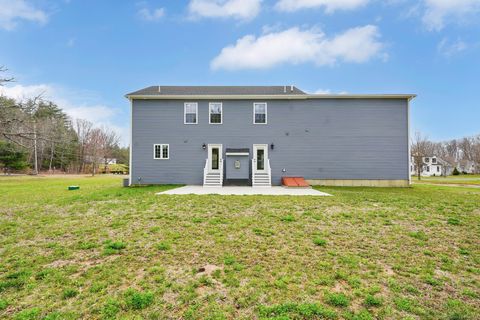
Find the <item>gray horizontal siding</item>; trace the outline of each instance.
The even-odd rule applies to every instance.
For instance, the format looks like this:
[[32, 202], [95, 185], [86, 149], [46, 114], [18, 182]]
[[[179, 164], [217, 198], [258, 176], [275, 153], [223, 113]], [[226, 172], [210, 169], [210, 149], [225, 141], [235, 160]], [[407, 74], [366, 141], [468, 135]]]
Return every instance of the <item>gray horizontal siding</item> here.
[[[272, 171], [272, 184], [280, 184], [281, 176], [302, 176], [308, 179], [361, 179], [408, 180], [408, 168], [407, 101], [403, 99], [323, 99], [319, 100], [282, 100], [268, 101], [268, 125], [253, 125], [253, 101], [239, 100], [223, 101], [223, 125], [209, 125], [208, 120], [208, 103], [214, 101], [199, 101], [198, 125], [183, 125], [183, 101], [175, 100], [134, 100], [132, 115], [133, 132], [132, 165], [132, 183], [162, 184], [167, 183], [201, 184], [203, 180], [203, 169], [208, 152], [202, 149], [202, 144], [216, 143], [223, 144], [223, 152], [227, 148], [252, 148], [253, 144], [275, 144], [274, 150], [268, 150]], [[153, 160], [153, 144], [168, 143], [170, 147], [170, 160]]]

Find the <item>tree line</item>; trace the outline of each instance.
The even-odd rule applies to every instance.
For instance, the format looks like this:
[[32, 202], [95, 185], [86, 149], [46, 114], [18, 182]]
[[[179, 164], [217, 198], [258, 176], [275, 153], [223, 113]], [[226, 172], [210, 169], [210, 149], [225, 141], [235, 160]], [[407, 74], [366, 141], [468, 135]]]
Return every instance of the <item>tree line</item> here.
[[[117, 163], [128, 165], [128, 148], [121, 147], [119, 143], [120, 138], [114, 131], [104, 126], [96, 126], [87, 120], [79, 119], [71, 119], [55, 102], [44, 99], [41, 95], [24, 100], [17, 100], [0, 95], [0, 166], [6, 171], [31, 169], [34, 174], [44, 171], [74, 173], [90, 173], [95, 174], [100, 170], [106, 170], [111, 159], [116, 159]], [[13, 78], [0, 77], [0, 86], [13, 81]], [[0, 74], [4, 74], [5, 68], [0, 67]]]

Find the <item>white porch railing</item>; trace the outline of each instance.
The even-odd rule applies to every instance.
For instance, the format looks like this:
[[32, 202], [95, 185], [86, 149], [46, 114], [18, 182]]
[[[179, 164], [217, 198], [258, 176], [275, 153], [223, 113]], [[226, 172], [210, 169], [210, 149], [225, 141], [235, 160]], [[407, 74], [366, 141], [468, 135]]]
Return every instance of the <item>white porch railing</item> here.
[[205, 164], [204, 168], [203, 181], [204, 186], [206, 183], [206, 178], [208, 174], [208, 159], [207, 158]]
[[206, 159], [205, 165], [204, 168], [203, 185], [206, 186], [221, 186], [223, 185], [224, 169], [224, 160], [220, 158], [219, 160], [219, 164], [218, 173], [217, 171], [213, 172], [210, 171], [209, 166], [209, 159]]

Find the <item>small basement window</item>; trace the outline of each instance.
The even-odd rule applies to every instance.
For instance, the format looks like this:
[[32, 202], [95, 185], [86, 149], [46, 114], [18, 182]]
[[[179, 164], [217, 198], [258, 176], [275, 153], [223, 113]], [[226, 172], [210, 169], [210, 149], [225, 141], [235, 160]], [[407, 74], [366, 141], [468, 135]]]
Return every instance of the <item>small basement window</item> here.
[[198, 122], [198, 104], [196, 103], [185, 103], [184, 106], [184, 124], [197, 124]]
[[154, 159], [169, 159], [169, 144], [155, 144], [154, 147]]
[[254, 107], [253, 105], [254, 111], [254, 120], [253, 118], [254, 124], [267, 124], [267, 103], [254, 103]]
[[222, 103], [210, 103], [209, 106], [209, 123], [212, 124], [222, 124], [222, 122], [223, 108]]

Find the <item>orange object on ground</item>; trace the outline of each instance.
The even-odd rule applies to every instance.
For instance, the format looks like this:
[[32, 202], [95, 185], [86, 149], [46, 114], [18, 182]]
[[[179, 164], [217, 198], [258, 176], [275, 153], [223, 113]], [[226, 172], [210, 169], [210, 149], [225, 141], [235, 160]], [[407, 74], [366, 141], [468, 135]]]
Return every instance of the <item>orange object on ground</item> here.
[[287, 187], [308, 187], [310, 186], [305, 180], [303, 177], [283, 177], [282, 180], [282, 185], [286, 186]]

